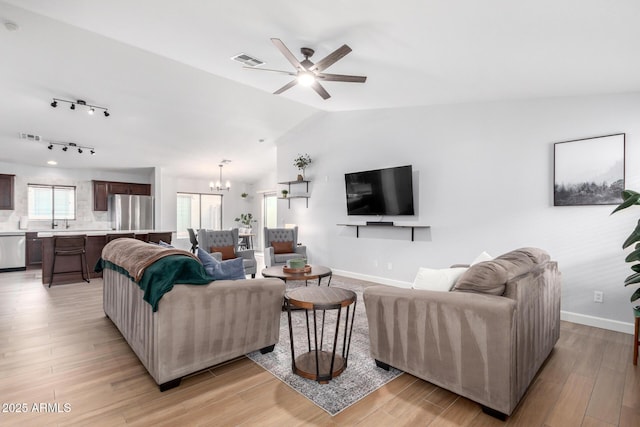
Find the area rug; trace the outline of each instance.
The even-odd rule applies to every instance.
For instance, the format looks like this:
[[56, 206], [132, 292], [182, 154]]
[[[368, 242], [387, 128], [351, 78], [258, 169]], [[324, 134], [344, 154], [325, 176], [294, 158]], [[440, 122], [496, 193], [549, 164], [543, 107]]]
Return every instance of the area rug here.
[[[259, 351], [248, 354], [249, 358], [321, 408], [333, 416], [400, 375], [402, 371], [392, 368], [388, 371], [376, 367], [374, 359], [370, 356], [368, 326], [362, 294], [363, 287], [358, 281], [340, 277], [334, 277], [331, 282], [331, 286], [352, 290], [357, 294], [356, 310], [347, 367], [343, 373], [326, 384], [319, 384], [318, 382], [300, 377], [292, 372], [291, 353], [287, 313], [283, 312], [281, 316], [279, 341], [273, 352], [262, 355]], [[292, 312], [292, 319], [294, 326], [294, 342], [297, 356], [307, 351], [306, 332], [304, 310]], [[328, 311], [326, 321], [328, 327], [325, 331], [325, 343], [332, 344], [336, 311]], [[304, 282], [287, 282], [287, 290], [304, 285]], [[308, 286], [316, 286], [310, 282]], [[321, 322], [321, 315], [317, 318]]]

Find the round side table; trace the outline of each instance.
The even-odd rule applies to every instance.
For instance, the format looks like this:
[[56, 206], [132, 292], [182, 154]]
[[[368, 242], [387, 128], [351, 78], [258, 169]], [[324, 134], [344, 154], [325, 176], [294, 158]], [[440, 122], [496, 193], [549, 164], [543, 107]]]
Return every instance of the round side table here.
[[[332, 287], [305, 287], [291, 290], [285, 294], [285, 304], [288, 316], [292, 359], [292, 369], [295, 374], [325, 384], [335, 377], [341, 374], [346, 368], [355, 314], [357, 296], [354, 291]], [[293, 327], [291, 316], [294, 308], [305, 309], [307, 344], [308, 351], [296, 357], [294, 343]], [[325, 348], [324, 337], [326, 312], [330, 310], [337, 310], [332, 347]], [[318, 321], [319, 312], [323, 313], [319, 334], [318, 331]], [[342, 334], [340, 334], [341, 320], [344, 324]], [[310, 324], [310, 313], [312, 318], [313, 325]], [[337, 351], [341, 343], [341, 350]]]

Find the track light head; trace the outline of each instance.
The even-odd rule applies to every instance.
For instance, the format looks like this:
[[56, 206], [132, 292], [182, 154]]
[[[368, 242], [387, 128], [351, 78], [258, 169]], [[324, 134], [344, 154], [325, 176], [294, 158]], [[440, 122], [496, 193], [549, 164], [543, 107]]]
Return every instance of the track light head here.
[[65, 145], [62, 149], [62, 151], [66, 152], [68, 150], [68, 146]]
[[96, 110], [92, 107], [91, 107], [88, 112], [88, 114], [93, 115], [95, 111]]
[[53, 144], [50, 143], [48, 146], [48, 149], [51, 150], [53, 149]]
[[75, 110], [75, 108], [76, 108], [74, 103], [72, 103], [70, 107], [71, 110]]
[[56, 108], [57, 106], [58, 105], [56, 100], [54, 99], [52, 103], [51, 104], [50, 103], [51, 107]]
[[110, 112], [109, 114], [108, 110], [105, 110], [104, 112], [104, 116], [107, 117], [111, 116], [110, 115]]
[[90, 152], [91, 155], [95, 155], [95, 150], [93, 149], [91, 149]]
[[81, 154], [83, 153], [83, 150], [80, 148], [78, 148], [78, 153]]

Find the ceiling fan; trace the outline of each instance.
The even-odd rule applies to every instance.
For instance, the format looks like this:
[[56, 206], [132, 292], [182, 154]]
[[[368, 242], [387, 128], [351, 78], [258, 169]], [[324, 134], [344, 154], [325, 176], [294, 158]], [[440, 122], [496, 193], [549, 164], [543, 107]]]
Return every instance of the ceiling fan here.
[[361, 76], [345, 75], [324, 73], [323, 71], [353, 50], [348, 45], [344, 45], [314, 64], [309, 58], [314, 54], [314, 50], [303, 46], [300, 50], [305, 59], [299, 62], [296, 58], [280, 39], [274, 38], [270, 38], [273, 43], [293, 66], [297, 70], [293, 72], [260, 68], [246, 67], [256, 70], [270, 71], [295, 76], [293, 80], [273, 93], [279, 94], [289, 89], [297, 84], [304, 86], [309, 86], [313, 89], [325, 100], [331, 97], [320, 83], [323, 81], [331, 81], [365, 83], [367, 76]]

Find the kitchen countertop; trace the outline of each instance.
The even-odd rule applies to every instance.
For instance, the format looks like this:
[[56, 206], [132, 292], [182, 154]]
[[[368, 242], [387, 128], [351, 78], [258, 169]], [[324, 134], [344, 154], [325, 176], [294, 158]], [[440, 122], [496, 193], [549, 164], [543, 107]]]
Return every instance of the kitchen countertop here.
[[159, 233], [173, 233], [176, 231], [168, 230], [78, 230], [68, 229], [66, 230], [60, 230], [38, 231], [36, 236], [43, 238], [64, 235], [68, 235], [85, 234], [88, 236], [103, 236], [107, 234], [125, 234], [132, 233], [136, 234]]

